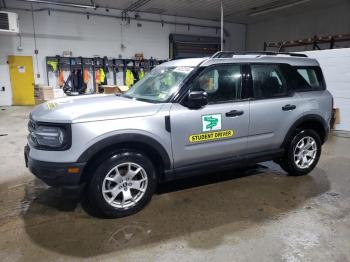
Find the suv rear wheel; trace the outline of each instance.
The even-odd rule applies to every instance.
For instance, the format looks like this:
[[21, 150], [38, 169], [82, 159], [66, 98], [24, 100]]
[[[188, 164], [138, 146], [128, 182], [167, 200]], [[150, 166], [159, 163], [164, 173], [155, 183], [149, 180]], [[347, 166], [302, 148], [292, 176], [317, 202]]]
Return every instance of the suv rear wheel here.
[[309, 129], [305, 129], [300, 131], [295, 134], [287, 145], [285, 154], [283, 158], [278, 161], [280, 165], [289, 175], [294, 176], [298, 176], [305, 175], [312, 171], [317, 164], [319, 160], [321, 153], [321, 140], [318, 134], [313, 130]]
[[121, 217], [133, 214], [141, 210], [150, 200], [155, 190], [156, 184], [156, 173], [153, 164], [144, 154], [135, 152], [121, 152], [109, 157], [98, 166], [89, 184], [88, 190], [89, 200], [90, 204], [105, 216], [113, 218]]

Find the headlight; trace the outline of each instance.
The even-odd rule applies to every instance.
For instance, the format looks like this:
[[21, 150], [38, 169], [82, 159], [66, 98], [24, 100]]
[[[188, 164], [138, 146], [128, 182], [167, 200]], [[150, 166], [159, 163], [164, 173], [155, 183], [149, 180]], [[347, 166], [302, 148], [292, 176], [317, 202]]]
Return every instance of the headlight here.
[[43, 146], [56, 147], [60, 147], [63, 145], [64, 139], [64, 132], [61, 128], [57, 127], [56, 127], [39, 126], [36, 130], [31, 133], [32, 139], [38, 144]]
[[30, 121], [28, 125], [29, 131], [30, 132], [29, 137], [29, 141], [31, 145], [37, 148], [45, 150], [45, 149], [50, 150], [50, 148], [53, 150], [62, 150], [66, 149], [69, 144], [69, 134], [67, 126], [63, 125], [62, 127], [57, 125], [51, 126], [47, 123], [49, 125], [43, 125], [40, 123], [38, 124], [32, 121]]

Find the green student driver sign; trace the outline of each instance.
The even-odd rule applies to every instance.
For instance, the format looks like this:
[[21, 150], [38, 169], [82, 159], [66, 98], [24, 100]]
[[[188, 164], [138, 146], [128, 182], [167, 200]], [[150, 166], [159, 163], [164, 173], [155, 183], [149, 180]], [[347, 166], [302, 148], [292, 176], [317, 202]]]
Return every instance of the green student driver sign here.
[[211, 115], [203, 115], [202, 118], [202, 128], [203, 132], [216, 130], [220, 130], [221, 128], [221, 114], [213, 114]]

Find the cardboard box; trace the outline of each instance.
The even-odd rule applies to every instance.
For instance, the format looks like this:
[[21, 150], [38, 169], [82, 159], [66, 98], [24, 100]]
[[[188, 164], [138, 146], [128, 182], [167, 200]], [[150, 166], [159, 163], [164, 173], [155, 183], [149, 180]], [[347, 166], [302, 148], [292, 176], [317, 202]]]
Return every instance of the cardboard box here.
[[335, 124], [340, 124], [340, 112], [339, 108], [335, 108]]
[[116, 85], [101, 85], [101, 89], [102, 87], [104, 91], [104, 94], [111, 94], [122, 93], [122, 92], [118, 86]]
[[53, 94], [55, 99], [58, 98], [65, 97], [66, 95], [63, 91], [63, 89], [58, 88], [54, 88], [53, 90]]
[[122, 93], [124, 93], [129, 90], [129, 87], [127, 86], [118, 86]]
[[49, 100], [54, 99], [53, 90], [53, 88], [49, 86], [41, 85], [35, 85], [34, 92], [34, 97], [40, 99], [44, 100], [45, 101]]
[[44, 100], [40, 98], [34, 97], [35, 103], [35, 105], [37, 105], [41, 104], [45, 102]]

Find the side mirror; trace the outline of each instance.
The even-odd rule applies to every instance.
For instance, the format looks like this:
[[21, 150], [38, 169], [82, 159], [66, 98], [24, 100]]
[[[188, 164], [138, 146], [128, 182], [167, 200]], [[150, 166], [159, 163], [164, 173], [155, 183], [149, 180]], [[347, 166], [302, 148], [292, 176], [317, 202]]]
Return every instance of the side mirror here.
[[187, 101], [187, 106], [192, 109], [198, 109], [208, 104], [208, 96], [207, 92], [203, 91], [193, 91], [189, 93]]

